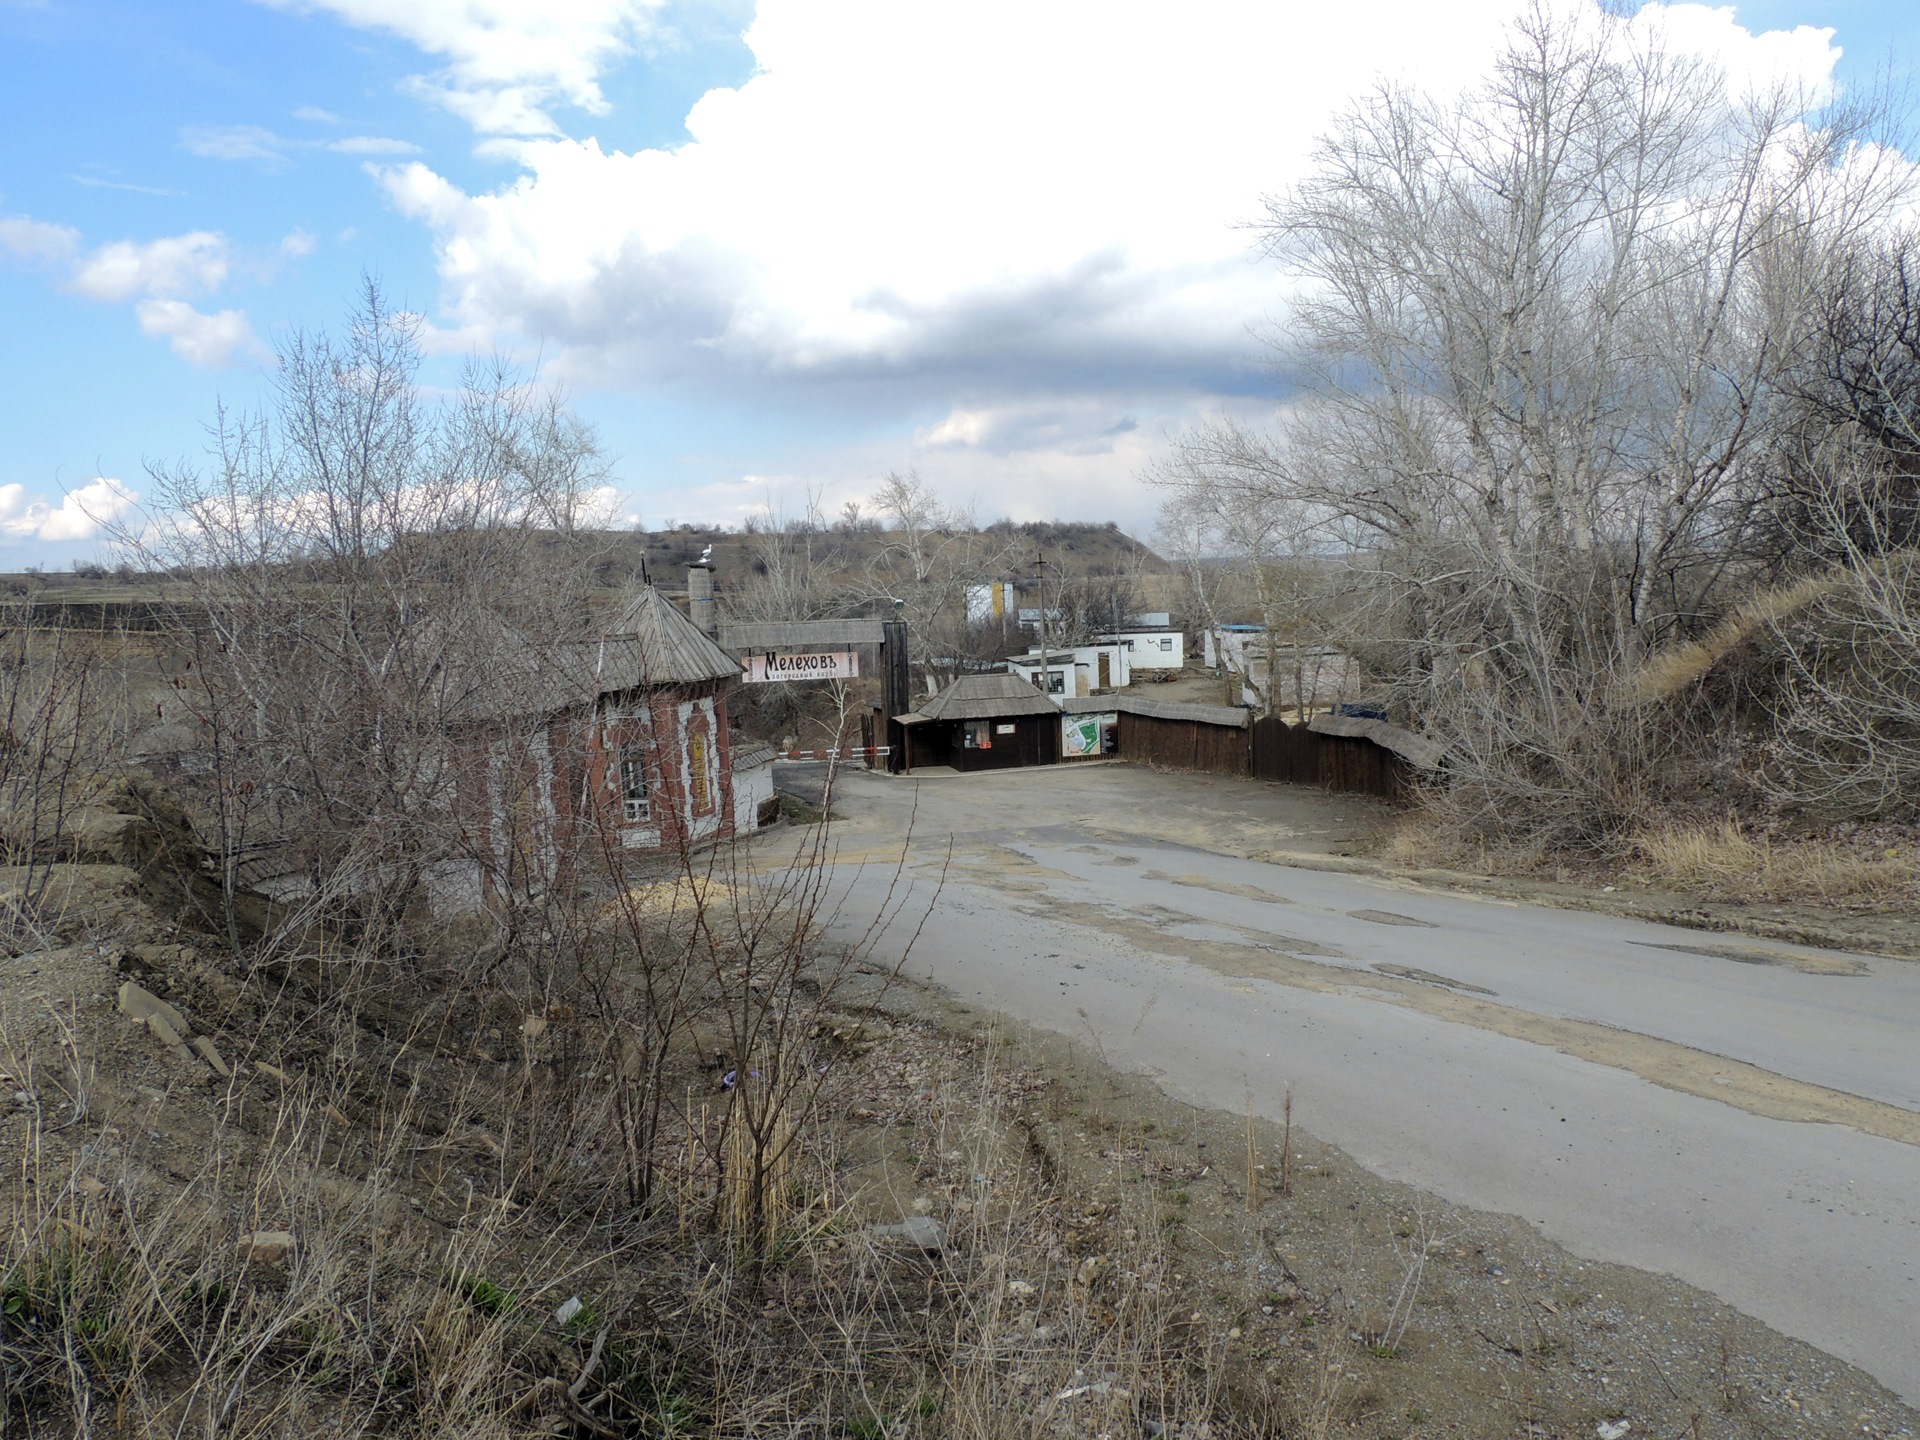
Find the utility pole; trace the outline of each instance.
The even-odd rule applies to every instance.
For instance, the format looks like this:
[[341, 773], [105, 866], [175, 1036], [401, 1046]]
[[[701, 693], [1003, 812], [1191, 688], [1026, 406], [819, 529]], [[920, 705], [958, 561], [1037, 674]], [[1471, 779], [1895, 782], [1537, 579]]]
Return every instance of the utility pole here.
[[[1038, 591], [1041, 652], [1040, 676], [1043, 693], [1048, 695], [1052, 694], [1049, 667], [1048, 620], [1044, 586], [1044, 554], [1037, 551], [1035, 560], [1036, 586]], [[1062, 700], [1065, 699], [1063, 682]]]
[[912, 702], [908, 649], [908, 627], [901, 615], [904, 608], [897, 599], [894, 603], [895, 618], [883, 621], [881, 655], [884, 732], [889, 751], [886, 768], [892, 774], [903, 773], [906, 768], [907, 729], [895, 719], [896, 715], [911, 710]]

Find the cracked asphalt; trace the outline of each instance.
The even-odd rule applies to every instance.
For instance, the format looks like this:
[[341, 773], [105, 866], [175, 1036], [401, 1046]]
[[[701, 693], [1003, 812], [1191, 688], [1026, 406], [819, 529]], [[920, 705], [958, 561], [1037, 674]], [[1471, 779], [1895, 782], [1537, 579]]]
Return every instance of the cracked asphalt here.
[[[1674, 1275], [1869, 1372], [1912, 1404], [1920, 1393], [1920, 963], [1717, 935], [1586, 912], [1549, 909], [1286, 864], [1287, 855], [1337, 853], [1382, 817], [1372, 802], [1285, 786], [1094, 765], [905, 779], [847, 772], [835, 779], [834, 928], [889, 965], [910, 945], [908, 972], [1027, 1024], [1082, 1037], [1114, 1065], [1151, 1076], [1179, 1100], [1277, 1118], [1291, 1089], [1295, 1121], [1384, 1177], [1418, 1185], [1457, 1203], [1522, 1216], [1575, 1253]], [[780, 831], [763, 842], [762, 865], [781, 861]]]

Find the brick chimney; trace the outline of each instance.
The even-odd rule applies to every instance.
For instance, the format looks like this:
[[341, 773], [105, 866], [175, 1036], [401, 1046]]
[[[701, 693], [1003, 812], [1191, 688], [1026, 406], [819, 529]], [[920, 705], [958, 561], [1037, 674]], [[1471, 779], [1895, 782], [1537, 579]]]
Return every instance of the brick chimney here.
[[689, 616], [696, 627], [710, 637], [716, 635], [717, 627], [714, 602], [713, 568], [710, 562], [704, 558], [688, 567]]

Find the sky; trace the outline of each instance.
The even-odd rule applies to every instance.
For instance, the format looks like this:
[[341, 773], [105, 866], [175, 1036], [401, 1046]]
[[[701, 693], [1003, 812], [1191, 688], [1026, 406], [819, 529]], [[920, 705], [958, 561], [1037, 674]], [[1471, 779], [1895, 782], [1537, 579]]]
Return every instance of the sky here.
[[[102, 521], [139, 514], [149, 465], [198, 460], [215, 408], [257, 405], [270, 382], [273, 347], [293, 330], [337, 326], [365, 275], [425, 321], [430, 383], [450, 380], [466, 354], [507, 354], [595, 425], [612, 465], [622, 523], [723, 522], [865, 500], [888, 472], [912, 470], [979, 518], [1111, 520], [1150, 536], [1157, 498], [1141, 477], [1185, 427], [1221, 413], [1258, 421], [1286, 392], [1257, 331], [1284, 318], [1284, 277], [1256, 253], [1249, 223], [1306, 168], [1312, 141], [1342, 104], [1385, 79], [1450, 93], [1482, 75], [1517, 0], [1198, 0], [1153, 6], [1111, 0], [264, 0], [0, 0], [0, 570], [103, 557]], [[1885, 71], [1904, 83], [1920, 34], [1912, 0], [1762, 0], [1666, 10], [1672, 35], [1735, 68], [1860, 88]]]

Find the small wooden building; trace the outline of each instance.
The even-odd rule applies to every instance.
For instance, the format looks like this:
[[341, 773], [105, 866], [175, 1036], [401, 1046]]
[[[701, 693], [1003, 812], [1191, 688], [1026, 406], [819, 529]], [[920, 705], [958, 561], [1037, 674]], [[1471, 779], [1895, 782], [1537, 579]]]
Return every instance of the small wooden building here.
[[895, 717], [903, 727], [906, 738], [906, 768], [943, 764], [964, 771], [1054, 764], [1060, 759], [1061, 709], [1031, 684], [1008, 673], [963, 675], [909, 713]]

